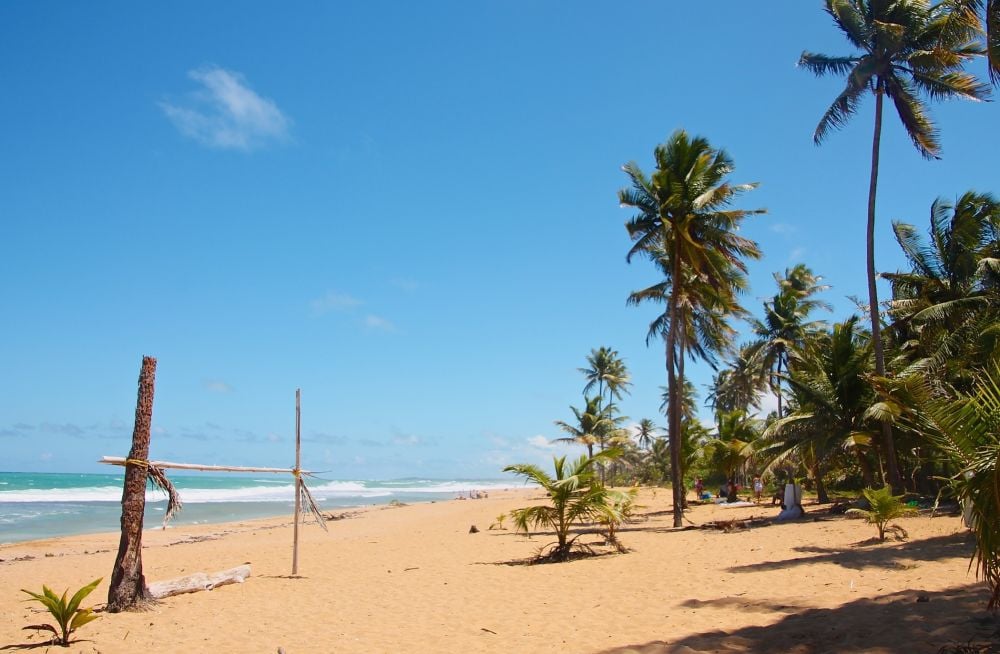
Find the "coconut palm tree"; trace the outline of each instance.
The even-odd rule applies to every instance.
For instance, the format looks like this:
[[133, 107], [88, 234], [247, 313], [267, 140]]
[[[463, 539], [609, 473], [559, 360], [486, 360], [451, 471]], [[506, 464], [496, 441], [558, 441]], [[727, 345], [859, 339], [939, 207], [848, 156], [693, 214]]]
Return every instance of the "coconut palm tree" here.
[[562, 561], [568, 558], [575, 539], [569, 539], [570, 528], [577, 523], [595, 522], [605, 524], [616, 524], [621, 521], [621, 516], [616, 512], [617, 494], [607, 490], [597, 479], [595, 468], [599, 463], [614, 460], [620, 453], [612, 448], [593, 456], [583, 456], [568, 465], [565, 457], [554, 457], [554, 476], [548, 474], [539, 467], [532, 464], [516, 464], [505, 467], [503, 471], [519, 475], [541, 487], [548, 497], [551, 504], [534, 506], [513, 510], [511, 514], [517, 529], [526, 533], [532, 528], [554, 529], [558, 542], [546, 557], [556, 561]]
[[899, 418], [937, 447], [938, 456], [951, 464], [950, 486], [954, 494], [964, 503], [966, 523], [972, 530], [976, 539], [975, 559], [978, 573], [986, 582], [992, 591], [989, 607], [993, 609], [1000, 605], [1000, 478], [1000, 429], [1000, 366], [994, 364], [978, 372], [970, 392], [956, 392], [932, 378], [916, 375], [907, 379], [909, 400], [907, 409]]
[[572, 406], [570, 408], [576, 419], [576, 424], [570, 424], [563, 421], [555, 421], [555, 425], [570, 436], [554, 439], [552, 443], [565, 443], [586, 445], [589, 458], [594, 456], [593, 445], [603, 443], [611, 432], [619, 426], [612, 414], [614, 406], [602, 407], [599, 395], [586, 399], [586, 407], [582, 410]]
[[652, 420], [647, 418], [642, 418], [636, 426], [636, 438], [639, 448], [647, 450], [651, 449], [653, 443], [658, 437], [657, 432], [658, 428]]
[[713, 382], [706, 398], [713, 412], [756, 409], [760, 409], [760, 398], [766, 380], [762, 379], [753, 367], [748, 345], [744, 345], [729, 361], [728, 364], [713, 377]]
[[603, 399], [605, 388], [608, 393], [606, 405], [610, 405], [614, 399], [621, 399], [623, 392], [628, 392], [631, 382], [626, 366], [616, 350], [604, 346], [592, 350], [586, 359], [588, 367], [578, 369], [585, 375], [587, 382], [583, 390], [584, 396], [592, 391], [596, 384], [598, 388], [597, 397]]
[[892, 283], [893, 296], [890, 313], [894, 319], [892, 327], [899, 341], [908, 340], [904, 348], [909, 364], [924, 367], [930, 365], [946, 371], [945, 377], [954, 385], [960, 377], [969, 378], [969, 368], [983, 364], [994, 348], [988, 344], [984, 351], [980, 333], [995, 326], [1000, 289], [997, 282], [1000, 265], [997, 249], [997, 230], [1000, 225], [1000, 203], [992, 195], [970, 192], [963, 194], [954, 204], [938, 198], [932, 205], [928, 240], [922, 239], [914, 226], [899, 222], [893, 223], [896, 239], [910, 265], [911, 271], [882, 274]]
[[761, 458], [770, 461], [771, 468], [790, 454], [797, 454], [806, 465], [816, 485], [820, 503], [828, 500], [823, 480], [825, 463], [837, 451], [851, 452], [857, 457], [868, 486], [873, 484], [871, 469], [865, 457], [864, 449], [871, 441], [875, 427], [867, 412], [875, 398], [867, 376], [871, 370], [871, 343], [868, 335], [859, 329], [857, 316], [852, 317], [833, 326], [832, 331], [818, 338], [816, 343], [797, 362], [791, 375], [787, 377], [795, 402], [794, 410], [768, 427], [763, 435], [770, 443], [760, 449]]
[[618, 192], [621, 204], [638, 211], [625, 225], [633, 242], [626, 260], [640, 253], [651, 256], [665, 274], [669, 289], [664, 336], [668, 394], [668, 431], [671, 447], [671, 467], [673, 476], [674, 526], [681, 526], [684, 495], [680, 473], [681, 469], [679, 392], [683, 378], [684, 351], [681, 347], [685, 334], [681, 316], [685, 301], [692, 302], [698, 295], [691, 292], [699, 286], [707, 285], [723, 296], [737, 293], [730, 281], [746, 272], [745, 258], [759, 258], [759, 250], [754, 242], [735, 233], [746, 216], [763, 211], [728, 209], [734, 198], [756, 185], [732, 185], [725, 179], [733, 171], [733, 162], [724, 151], [715, 149], [703, 137], [689, 138], [686, 132], [679, 130], [653, 151], [657, 169], [648, 177], [634, 162], [623, 166], [632, 186]]
[[959, 13], [964, 13], [963, 19], [969, 21], [978, 20], [981, 14], [983, 27], [985, 27], [986, 53], [988, 61], [988, 71], [993, 85], [1000, 84], [1000, 0], [953, 0]]
[[[727, 481], [732, 481], [754, 454], [761, 434], [760, 421], [739, 410], [716, 414], [717, 423], [716, 434], [703, 448], [709, 460], [718, 471], [723, 473]], [[730, 484], [729, 501], [736, 501], [736, 489]]]
[[814, 295], [830, 287], [819, 284], [821, 278], [814, 275], [810, 269], [801, 263], [783, 274], [775, 273], [774, 277], [780, 291], [770, 300], [764, 303], [764, 320], [751, 319], [751, 325], [757, 339], [746, 347], [745, 352], [753, 367], [760, 371], [777, 398], [777, 417], [782, 418], [782, 373], [788, 371], [790, 354], [804, 348], [808, 338], [819, 331], [826, 324], [821, 321], [808, 321], [809, 313], [818, 308], [833, 310], [828, 303], [815, 299]]
[[[926, 0], [898, 0], [891, 2], [868, 0], [825, 0], [825, 9], [841, 32], [860, 53], [834, 57], [804, 51], [798, 64], [819, 76], [830, 74], [847, 75], [846, 86], [823, 115], [814, 133], [814, 141], [819, 145], [832, 130], [841, 128], [856, 112], [863, 97], [870, 92], [876, 97], [866, 236], [868, 295], [876, 374], [884, 377], [885, 368], [877, 292], [874, 253], [875, 209], [884, 100], [887, 96], [892, 101], [905, 130], [920, 153], [927, 158], [937, 158], [940, 149], [936, 127], [929, 117], [921, 93], [930, 99], [961, 98], [980, 101], [988, 96], [989, 88], [961, 69], [967, 61], [985, 52], [978, 40], [980, 23], [962, 2], [947, 0], [932, 5]], [[894, 490], [902, 486], [889, 424], [883, 424], [883, 440], [889, 477]]]

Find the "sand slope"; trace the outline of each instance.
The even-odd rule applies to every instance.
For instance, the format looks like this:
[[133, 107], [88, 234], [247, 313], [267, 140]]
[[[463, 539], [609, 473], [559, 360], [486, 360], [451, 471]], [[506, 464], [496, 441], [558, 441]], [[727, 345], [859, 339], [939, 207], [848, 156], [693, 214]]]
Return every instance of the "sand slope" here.
[[[493, 494], [489, 499], [367, 509], [348, 519], [329, 522], [329, 535], [314, 525], [304, 527], [299, 579], [289, 579], [292, 531], [289, 519], [146, 532], [144, 562], [148, 581], [163, 580], [200, 570], [214, 571], [251, 561], [254, 575], [244, 584], [168, 599], [146, 612], [105, 616], [82, 629], [72, 652], [276, 652], [279, 645], [289, 652], [670, 652], [937, 652], [942, 645], [988, 641], [1000, 625], [985, 609], [987, 593], [968, 570], [971, 542], [956, 517], [904, 519], [909, 541], [869, 544], [875, 529], [857, 520], [836, 518], [754, 528], [743, 532], [671, 531], [667, 492], [642, 492], [643, 519], [623, 530], [621, 537], [632, 552], [552, 565], [509, 565], [529, 557], [552, 538], [486, 530], [499, 513], [527, 503], [536, 493], [527, 491]], [[44, 618], [16, 589], [48, 584], [60, 591], [110, 573], [117, 547], [117, 533], [0, 546], [0, 650], [9, 651], [41, 640], [20, 628]], [[695, 506], [687, 516], [694, 523], [776, 514], [772, 507], [729, 509]], [[107, 579], [89, 599], [100, 605], [106, 599]], [[483, 531], [468, 534], [473, 523]]]

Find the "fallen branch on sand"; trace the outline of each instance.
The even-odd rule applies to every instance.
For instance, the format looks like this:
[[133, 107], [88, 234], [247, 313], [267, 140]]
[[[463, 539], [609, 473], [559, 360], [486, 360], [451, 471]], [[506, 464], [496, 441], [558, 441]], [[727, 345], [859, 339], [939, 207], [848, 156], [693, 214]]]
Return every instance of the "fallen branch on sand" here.
[[740, 530], [748, 529], [755, 527], [767, 526], [772, 524], [771, 520], [764, 518], [756, 518], [753, 517], [745, 519], [736, 519], [720, 521], [714, 521], [703, 524], [698, 527], [701, 529], [709, 529], [722, 531], [728, 533]]
[[148, 586], [150, 596], [154, 599], [162, 599], [170, 596], [207, 590], [211, 590], [219, 586], [235, 583], [242, 583], [251, 575], [251, 567], [248, 563], [234, 568], [210, 574], [201, 572], [173, 580], [154, 583]]

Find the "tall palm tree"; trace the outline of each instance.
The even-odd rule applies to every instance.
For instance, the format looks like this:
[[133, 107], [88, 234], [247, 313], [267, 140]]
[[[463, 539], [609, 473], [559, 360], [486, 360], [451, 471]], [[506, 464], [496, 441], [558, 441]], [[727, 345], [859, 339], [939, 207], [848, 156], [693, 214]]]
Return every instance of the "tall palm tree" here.
[[[739, 473], [754, 454], [761, 432], [760, 421], [740, 410], [720, 413], [716, 416], [717, 425], [715, 437], [705, 444], [704, 449], [715, 468], [724, 474], [727, 481], [731, 480]], [[735, 501], [736, 497], [735, 487], [730, 486], [729, 501]]]
[[819, 284], [821, 279], [802, 263], [782, 274], [775, 273], [774, 277], [780, 291], [770, 300], [764, 303], [764, 321], [752, 319], [751, 324], [757, 339], [746, 348], [746, 353], [755, 367], [767, 378], [767, 382], [777, 398], [777, 417], [781, 419], [783, 398], [781, 385], [782, 373], [788, 371], [790, 354], [805, 347], [807, 339], [825, 324], [820, 321], [808, 321], [809, 314], [816, 308], [833, 309], [828, 303], [815, 299], [814, 295], [830, 287]]
[[896, 238], [911, 267], [909, 272], [886, 273], [881, 276], [891, 281], [893, 292], [891, 313], [896, 321], [939, 326], [951, 333], [955, 333], [970, 314], [989, 307], [1000, 289], [997, 285], [1000, 261], [997, 257], [997, 230], [1000, 226], [1000, 203], [991, 195], [971, 192], [964, 193], [954, 204], [938, 198], [931, 206], [929, 240], [922, 239], [913, 225], [896, 221], [892, 224]]
[[614, 399], [621, 399], [623, 391], [627, 393], [631, 383], [627, 368], [616, 350], [603, 346], [596, 349], [592, 349], [586, 360], [589, 367], [577, 369], [586, 376], [587, 382], [583, 390], [584, 395], [590, 392], [596, 384], [598, 388], [597, 396], [603, 401], [604, 391], [607, 390], [607, 404], [610, 405]]
[[955, 0], [954, 3], [959, 11], [965, 13], [964, 20], [977, 20], [982, 13], [982, 24], [985, 28], [986, 52], [988, 60], [988, 69], [991, 80], [995, 85], [1000, 84], [1000, 0]]
[[763, 383], [759, 375], [754, 371], [748, 346], [743, 346], [729, 361], [726, 367], [721, 370], [714, 376], [710, 391], [706, 398], [713, 412], [756, 409], [760, 409], [760, 396], [763, 390]]
[[658, 428], [652, 420], [647, 418], [642, 418], [637, 425], [635, 435], [639, 448], [647, 450], [651, 449], [653, 442], [658, 438], [657, 433]]
[[760, 451], [762, 458], [771, 460], [773, 465], [789, 454], [796, 453], [805, 463], [816, 484], [820, 502], [828, 501], [823, 479], [823, 467], [828, 458], [838, 451], [852, 452], [858, 459], [867, 484], [872, 485], [871, 472], [862, 450], [871, 442], [873, 425], [867, 413], [875, 398], [867, 377], [871, 369], [871, 341], [857, 326], [858, 318], [854, 316], [843, 322], [839, 323], [799, 360], [788, 380], [795, 400], [795, 409], [769, 426], [764, 436], [771, 443]]
[[576, 419], [576, 424], [570, 424], [563, 421], [555, 421], [555, 425], [570, 436], [554, 439], [552, 443], [568, 443], [586, 445], [589, 457], [594, 457], [594, 444], [604, 445], [607, 440], [618, 428], [623, 418], [614, 415], [614, 405], [602, 407], [599, 395], [586, 399], [586, 407], [582, 410], [572, 406], [570, 407]]
[[[875, 210], [884, 97], [891, 100], [904, 127], [918, 151], [927, 158], [936, 158], [940, 150], [936, 128], [928, 115], [921, 93], [930, 99], [959, 98], [981, 100], [988, 96], [989, 88], [961, 69], [968, 60], [985, 52], [978, 39], [980, 23], [968, 10], [967, 3], [944, 0], [932, 6], [927, 0], [825, 0], [825, 9], [848, 40], [860, 53], [838, 58], [804, 51], [798, 63], [818, 76], [830, 74], [847, 75], [847, 84], [822, 117], [814, 133], [814, 141], [819, 145], [832, 130], [842, 127], [856, 112], [863, 97], [870, 92], [875, 96], [875, 115], [868, 202], [866, 249], [869, 308], [877, 376], [884, 376], [885, 368], [877, 292], [874, 253]], [[894, 489], [902, 488], [891, 431], [887, 423], [883, 423], [883, 439], [889, 478]]]
[[664, 334], [668, 395], [668, 433], [670, 438], [674, 525], [681, 526], [684, 496], [681, 468], [679, 390], [683, 381], [684, 340], [683, 301], [693, 301], [701, 294], [691, 293], [700, 286], [710, 287], [723, 296], [736, 294], [731, 281], [746, 273], [745, 258], [760, 258], [759, 250], [754, 242], [737, 235], [738, 227], [748, 215], [762, 211], [727, 208], [738, 195], [755, 188], [755, 184], [733, 185], [725, 179], [733, 171], [733, 162], [725, 152], [714, 148], [703, 137], [689, 138], [686, 132], [678, 130], [653, 151], [657, 169], [648, 177], [634, 162], [623, 166], [632, 186], [618, 192], [621, 204], [638, 211], [625, 225], [633, 243], [626, 257], [629, 262], [637, 253], [651, 255], [667, 276], [670, 292], [667, 304], [667, 324]]

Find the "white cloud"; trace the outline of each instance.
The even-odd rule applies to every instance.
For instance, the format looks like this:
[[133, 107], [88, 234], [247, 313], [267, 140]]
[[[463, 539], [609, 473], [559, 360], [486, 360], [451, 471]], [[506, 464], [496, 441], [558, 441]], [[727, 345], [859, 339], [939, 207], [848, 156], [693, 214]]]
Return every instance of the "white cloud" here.
[[791, 262], [801, 262], [806, 254], [806, 249], [802, 247], [796, 247], [791, 250], [789, 254], [788, 261]]
[[525, 440], [533, 448], [549, 451], [555, 449], [555, 445], [542, 435], [536, 435]]
[[310, 305], [314, 313], [319, 314], [323, 314], [335, 311], [348, 311], [360, 306], [362, 302], [348, 294], [330, 290], [321, 297], [311, 301]]
[[370, 314], [364, 317], [364, 326], [369, 329], [390, 332], [395, 331], [395, 326], [391, 321], [376, 315]]
[[259, 95], [248, 86], [242, 74], [214, 66], [189, 71], [188, 76], [200, 85], [200, 89], [190, 95], [182, 105], [161, 101], [160, 106], [168, 118], [182, 134], [210, 147], [248, 151], [273, 142], [282, 142], [288, 139], [291, 122], [271, 99]]

